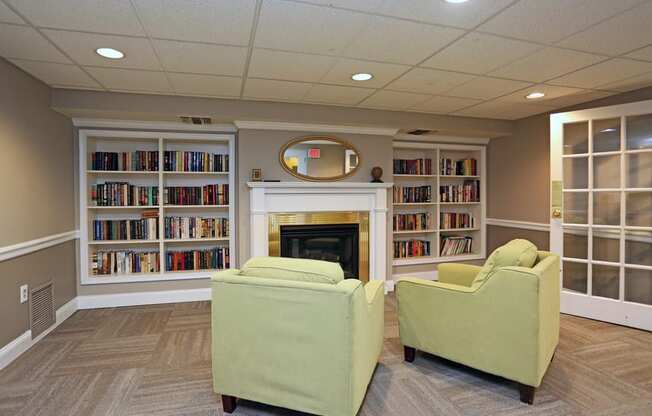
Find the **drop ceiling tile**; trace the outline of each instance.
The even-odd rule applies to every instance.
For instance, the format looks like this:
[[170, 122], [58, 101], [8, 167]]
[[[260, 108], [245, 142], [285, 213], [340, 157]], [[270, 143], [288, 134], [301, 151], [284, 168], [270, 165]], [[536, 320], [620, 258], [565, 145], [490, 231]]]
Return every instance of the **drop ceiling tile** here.
[[158, 72], [128, 69], [91, 67], [87, 67], [86, 70], [108, 89], [112, 90], [141, 92], [168, 93], [172, 92], [166, 76], [163, 72]]
[[166, 71], [221, 75], [242, 76], [244, 69], [247, 53], [247, 48], [242, 47], [205, 44], [163, 40], [153, 40], [153, 43], [162, 65]]
[[492, 15], [499, 11], [513, 1], [511, 0], [488, 0], [466, 4], [451, 4], [443, 1], [423, 0], [389, 0], [384, 2], [383, 6], [379, 8], [379, 12], [383, 14], [433, 23], [459, 27], [470, 29], [481, 23]]
[[311, 55], [289, 52], [273, 51], [261, 49], [254, 49], [249, 68], [249, 77], [278, 79], [279, 80], [299, 81], [308, 82], [317, 82], [323, 78], [335, 63], [337, 58], [323, 56]]
[[139, 22], [130, 0], [6, 0], [36, 26], [42, 27], [126, 35], [145, 35]]
[[175, 92], [179, 94], [183, 94], [218, 97], [239, 97], [242, 79], [237, 77], [233, 77], [206, 75], [188, 74], [172, 73], [168, 73], [168, 77]]
[[552, 78], [560, 76], [576, 70], [599, 62], [608, 58], [601, 56], [552, 47], [548, 47], [491, 72], [489, 75], [506, 78], [536, 82], [542, 82]]
[[639, 75], [652, 71], [652, 63], [616, 58], [572, 73], [555, 79], [548, 82], [549, 84], [584, 88], [597, 88], [603, 85], [612, 83]]
[[372, 94], [375, 90], [371, 89], [330, 85], [313, 85], [304, 98], [304, 102], [333, 104], [348, 105], [352, 105], [356, 104], [367, 97]]
[[135, 0], [134, 2], [146, 30], [152, 37], [177, 40], [194, 41], [246, 46], [249, 42], [255, 7], [255, 0], [199, 0], [180, 2], [176, 0]]
[[[321, 82], [326, 83], [353, 86], [362, 86], [370, 88], [380, 88], [410, 69], [409, 66], [402, 65], [381, 63], [342, 58], [337, 61], [337, 62], [321, 80]], [[356, 73], [361, 73], [361, 72], [374, 74], [371, 80], [361, 82], [352, 80], [351, 76]]]
[[402, 64], [417, 64], [462, 35], [464, 31], [458, 29], [436, 26], [376, 16], [371, 18], [366, 28], [357, 35], [346, 49], [342, 55], [350, 57]]
[[0, 22], [6, 23], [23, 24], [25, 23], [22, 18], [21, 18], [10, 9], [10, 8], [0, 1]]
[[582, 32], [576, 34], [562, 41], [559, 45], [575, 49], [612, 55], [618, 55], [647, 45], [652, 38], [652, 3], [647, 3], [600, 23]]
[[[550, 106], [554, 106], [551, 102], [562, 97], [587, 92], [587, 90], [577, 88], [549, 85], [541, 84], [537, 84], [500, 98], [499, 101], [527, 104], [532, 104]], [[526, 98], [526, 95], [532, 92], [541, 92], [546, 95], [542, 98], [531, 100]]]
[[478, 33], [470, 33], [424, 62], [423, 66], [454, 71], [458, 71], [477, 74], [484, 74], [503, 65], [534, 52], [542, 47], [535, 44]]
[[520, 0], [482, 25], [477, 30], [527, 40], [546, 43], [554, 43], [576, 32], [584, 29], [602, 20], [625, 10], [641, 2], [641, 0], [543, 0]]
[[7, 58], [28, 59], [46, 61], [60, 63], [71, 63], [70, 61], [33, 28], [26, 26], [20, 26], [4, 24], [0, 24], [0, 56]]
[[375, 108], [399, 110], [404, 110], [419, 104], [431, 98], [430, 95], [391, 91], [379, 90], [360, 104], [361, 107]]
[[530, 83], [524, 82], [485, 77], [477, 77], [466, 83], [454, 88], [446, 93], [446, 95], [460, 97], [480, 99], [491, 99], [503, 95], [509, 94], [517, 90], [525, 88], [531, 85]]
[[585, 90], [581, 90], [583, 91], [578, 93], [562, 96], [546, 101], [545, 104], [553, 107], [556, 109], [561, 109], [567, 107], [589, 102], [607, 97], [616, 94], [613, 92], [601, 91]]
[[552, 107], [530, 104], [525, 104], [493, 100], [468, 108], [460, 110], [454, 113], [456, 115], [474, 117], [514, 120], [552, 111]]
[[409, 109], [412, 110], [428, 112], [432, 113], [445, 114], [480, 103], [481, 100], [454, 97], [436, 96], [427, 101], [417, 104]]
[[390, 90], [404, 91], [427, 94], [441, 94], [446, 92], [457, 86], [474, 79], [474, 76], [455, 72], [437, 70], [422, 68], [414, 68], [386, 87]]
[[340, 54], [356, 35], [367, 23], [369, 17], [363, 14], [330, 8], [300, 3], [271, 0], [263, 2], [256, 34], [255, 45], [259, 47], [325, 54]]
[[[148, 40], [144, 38], [138, 38], [110, 35], [104, 35], [54, 30], [43, 30], [44, 34], [77, 63], [83, 65], [159, 70], [161, 68], [155, 53]], [[94, 51], [99, 48], [108, 46], [117, 49], [125, 53], [125, 58], [116, 60], [103, 58]]]
[[627, 57], [635, 59], [643, 60], [652, 62], [652, 45], [627, 54], [626, 57]]
[[56, 85], [72, 87], [84, 87], [98, 89], [103, 88], [76, 65], [43, 62], [27, 61], [11, 59], [11, 62], [30, 74], [49, 85]]
[[297, 101], [301, 101], [310, 89], [312, 84], [306, 83], [271, 80], [248, 78], [246, 82], [243, 97], [245, 98], [269, 100]]
[[602, 89], [621, 92], [631, 91], [633, 90], [647, 87], [652, 86], [652, 71], [651, 73], [647, 73], [607, 84], [601, 86]]

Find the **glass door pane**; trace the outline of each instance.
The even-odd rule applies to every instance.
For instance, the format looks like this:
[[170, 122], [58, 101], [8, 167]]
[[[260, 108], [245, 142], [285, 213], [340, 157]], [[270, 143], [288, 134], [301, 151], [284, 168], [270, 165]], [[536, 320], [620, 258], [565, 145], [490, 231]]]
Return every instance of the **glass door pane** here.
[[618, 155], [598, 156], [594, 156], [593, 161], [593, 188], [599, 189], [602, 188], [620, 188], [620, 161], [621, 157], [619, 153]]
[[565, 258], [588, 259], [588, 229], [584, 228], [564, 227], [563, 255]]
[[620, 208], [620, 192], [594, 192], [593, 197], [593, 224], [602, 225], [620, 225], [620, 215], [621, 217]]
[[619, 299], [620, 273], [620, 267], [594, 264], [592, 267], [592, 295], [595, 296], [605, 297], [613, 299]]
[[652, 266], [652, 231], [632, 231], [628, 230], [625, 234], [625, 263], [628, 264], [637, 265]]
[[564, 125], [563, 136], [563, 155], [574, 154], [581, 154], [588, 153], [588, 120], [587, 122], [569, 123]]
[[648, 227], [652, 227], [652, 193], [648, 192], [626, 192], [626, 225], [629, 226]]
[[593, 153], [616, 151], [620, 150], [620, 118], [612, 118], [614, 119], [596, 120], [593, 123]]
[[626, 118], [626, 130], [627, 134], [626, 141], [627, 150], [652, 149], [652, 114], [646, 114], [648, 115], [630, 116]]
[[570, 158], [564, 158], [563, 163], [563, 181], [565, 189], [587, 189], [589, 184], [588, 157], [574, 157]]
[[565, 223], [580, 224], [588, 224], [588, 192], [565, 192], [563, 198], [563, 218]]
[[620, 230], [602, 229], [594, 229], [592, 243], [593, 256], [593, 260], [620, 263], [620, 237], [621, 233]]
[[569, 290], [586, 294], [588, 285], [588, 268], [586, 263], [580, 263], [567, 261], [563, 261], [563, 288]]
[[652, 305], [652, 270], [625, 268], [625, 301], [640, 303], [650, 305]]
[[646, 152], [644, 153], [634, 153], [626, 155], [626, 186], [629, 188], [652, 188], [652, 152]]

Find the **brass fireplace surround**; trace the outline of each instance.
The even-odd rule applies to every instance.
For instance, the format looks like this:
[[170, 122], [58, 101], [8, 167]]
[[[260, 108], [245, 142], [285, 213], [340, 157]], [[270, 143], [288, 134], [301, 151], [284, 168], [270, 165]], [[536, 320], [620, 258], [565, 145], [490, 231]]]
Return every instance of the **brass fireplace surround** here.
[[280, 227], [283, 225], [304, 225], [327, 224], [358, 224], [359, 234], [359, 254], [358, 252], [359, 264], [358, 268], [359, 274], [359, 279], [364, 282], [369, 281], [369, 217], [368, 213], [362, 212], [322, 212], [318, 213], [285, 213], [269, 214], [268, 218], [269, 228], [269, 234], [268, 251], [270, 256], [280, 256]]

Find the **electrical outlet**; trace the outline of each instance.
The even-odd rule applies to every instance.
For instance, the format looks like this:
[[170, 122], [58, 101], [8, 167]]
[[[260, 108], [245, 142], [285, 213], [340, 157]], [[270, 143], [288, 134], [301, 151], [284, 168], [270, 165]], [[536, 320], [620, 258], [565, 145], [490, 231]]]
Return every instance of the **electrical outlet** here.
[[24, 303], [28, 301], [29, 294], [28, 293], [28, 285], [24, 285], [20, 286], [20, 303]]

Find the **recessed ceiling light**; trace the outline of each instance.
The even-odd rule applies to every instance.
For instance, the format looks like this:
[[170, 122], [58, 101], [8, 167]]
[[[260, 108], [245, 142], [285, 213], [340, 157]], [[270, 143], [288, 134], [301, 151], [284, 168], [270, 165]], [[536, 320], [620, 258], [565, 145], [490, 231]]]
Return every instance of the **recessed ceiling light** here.
[[525, 96], [526, 99], [537, 99], [541, 98], [545, 96], [545, 93], [541, 92], [532, 92]]
[[444, 0], [448, 3], [450, 3], [457, 4], [466, 2], [469, 0]]
[[96, 53], [101, 56], [105, 58], [112, 59], [120, 59], [124, 58], [125, 54], [122, 52], [116, 49], [103, 47], [104, 48], [100, 48], [96, 49]]
[[369, 80], [373, 78], [373, 75], [369, 73], [356, 73], [351, 76], [352, 80], [357, 81], [365, 81]]

